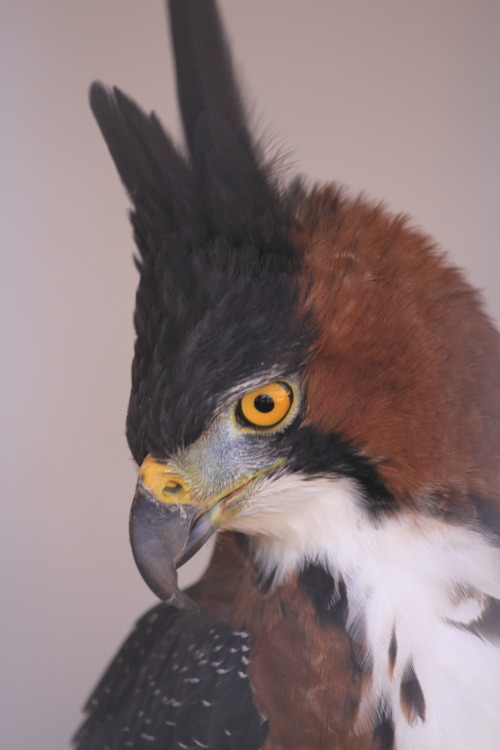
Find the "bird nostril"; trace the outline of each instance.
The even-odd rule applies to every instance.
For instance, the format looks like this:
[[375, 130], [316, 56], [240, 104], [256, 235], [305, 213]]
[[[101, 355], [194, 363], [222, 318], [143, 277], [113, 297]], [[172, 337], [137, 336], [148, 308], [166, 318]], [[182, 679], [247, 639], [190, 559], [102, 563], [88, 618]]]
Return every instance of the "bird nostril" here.
[[163, 485], [162, 493], [164, 496], [168, 496], [180, 494], [184, 489], [181, 483], [174, 480], [169, 480]]

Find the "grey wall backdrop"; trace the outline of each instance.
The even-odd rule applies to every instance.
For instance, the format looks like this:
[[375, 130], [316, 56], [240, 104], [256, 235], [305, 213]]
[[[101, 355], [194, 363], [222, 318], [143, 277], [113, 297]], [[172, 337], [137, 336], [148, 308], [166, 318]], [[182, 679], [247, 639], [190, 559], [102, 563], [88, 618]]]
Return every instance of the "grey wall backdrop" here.
[[[136, 475], [123, 435], [133, 340], [132, 313], [136, 276], [131, 259], [133, 248], [125, 215], [127, 202], [87, 105], [87, 86], [95, 78], [119, 85], [149, 109], [155, 108], [169, 129], [179, 129], [161, 0], [2, 0], [0, 4], [1, 166], [1, 371], [2, 436], [1, 651], [0, 746], [6, 750], [52, 750], [67, 747], [83, 701], [135, 619], [154, 601], [134, 567], [127, 542], [127, 518]], [[392, 210], [407, 212], [439, 241], [487, 297], [490, 313], [500, 319], [498, 238], [498, 100], [500, 3], [483, 0], [233, 0], [222, 0], [222, 7], [257, 121], [293, 152], [292, 163], [316, 182], [335, 179], [387, 203]], [[183, 580], [193, 579], [204, 561], [194, 560]]]

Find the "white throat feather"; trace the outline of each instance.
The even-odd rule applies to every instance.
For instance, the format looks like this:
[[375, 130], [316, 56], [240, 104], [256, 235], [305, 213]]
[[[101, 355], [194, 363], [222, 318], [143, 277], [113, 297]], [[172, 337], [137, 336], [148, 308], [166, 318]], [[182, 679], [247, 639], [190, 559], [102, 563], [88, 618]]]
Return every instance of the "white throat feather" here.
[[[377, 519], [370, 516], [355, 482], [350, 479], [312, 479], [302, 476], [287, 476], [261, 486], [248, 508], [232, 521], [232, 528], [253, 536], [255, 563], [264, 577], [273, 574], [273, 586], [283, 583], [289, 575], [311, 563], [318, 563], [335, 578], [345, 581], [348, 603], [347, 631], [355, 641], [364, 633], [366, 654], [372, 665], [371, 691], [365, 696], [359, 729], [370, 722], [380, 703], [386, 704], [395, 724], [396, 746], [402, 750], [470, 750], [473, 746], [485, 750], [497, 750], [500, 745], [500, 644], [483, 638], [467, 629], [480, 619], [489, 597], [500, 598], [500, 549], [480, 531], [415, 513], [398, 513]], [[405, 709], [401, 685], [414, 674], [423, 693], [424, 709], [412, 714]], [[389, 670], [388, 659], [395, 660]]]

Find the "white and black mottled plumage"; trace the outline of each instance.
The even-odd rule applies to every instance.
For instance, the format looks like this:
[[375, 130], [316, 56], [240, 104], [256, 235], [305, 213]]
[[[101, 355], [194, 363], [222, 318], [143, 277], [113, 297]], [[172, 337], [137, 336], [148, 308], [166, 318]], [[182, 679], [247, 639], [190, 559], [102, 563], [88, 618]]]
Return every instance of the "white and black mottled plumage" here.
[[79, 733], [77, 744], [90, 749], [140, 747], [196, 750], [215, 747], [227, 750], [253, 750], [261, 744], [266, 732], [253, 705], [248, 675], [249, 634], [243, 631], [233, 631], [227, 626], [196, 614], [179, 614], [175, 609], [160, 605], [141, 618], [97, 688], [88, 705], [90, 717]]
[[[348, 198], [337, 185], [307, 189], [298, 181], [284, 186], [250, 134], [216, 6], [212, 0], [169, 0], [186, 153], [175, 146], [154, 115], [146, 115], [121, 92], [93, 84], [90, 102], [133, 206], [132, 221], [140, 256], [135, 322], [137, 334], [127, 426], [129, 445], [140, 470], [131, 516], [131, 546], [144, 579], [161, 598], [184, 611], [162, 604], [142, 619], [90, 699], [87, 719], [75, 740], [77, 750], [136, 748], [231, 748], [274, 750], [497, 750], [500, 745], [500, 336], [484, 313], [477, 294], [425, 236], [379, 206]], [[177, 590], [176, 569], [220, 528], [214, 556], [204, 579], [185, 595]]]

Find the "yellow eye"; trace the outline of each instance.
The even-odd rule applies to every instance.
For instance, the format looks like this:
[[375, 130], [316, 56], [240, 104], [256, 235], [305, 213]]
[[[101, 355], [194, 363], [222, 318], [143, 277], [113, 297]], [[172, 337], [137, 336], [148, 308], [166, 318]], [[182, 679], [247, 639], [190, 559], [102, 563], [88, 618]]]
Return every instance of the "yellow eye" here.
[[286, 384], [282, 382], [274, 382], [247, 394], [240, 401], [238, 407], [239, 416], [249, 425], [262, 428], [273, 427], [279, 424], [289, 412], [293, 401], [293, 393], [290, 387]]

